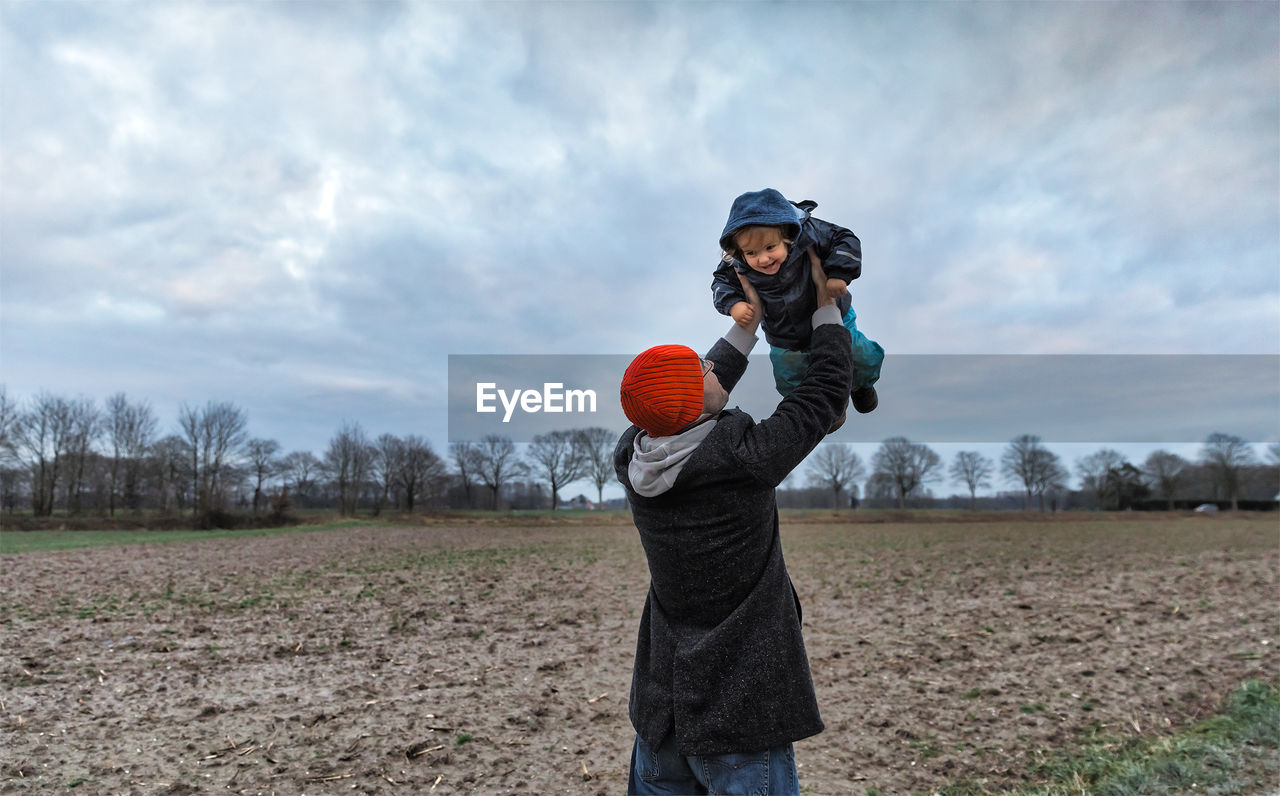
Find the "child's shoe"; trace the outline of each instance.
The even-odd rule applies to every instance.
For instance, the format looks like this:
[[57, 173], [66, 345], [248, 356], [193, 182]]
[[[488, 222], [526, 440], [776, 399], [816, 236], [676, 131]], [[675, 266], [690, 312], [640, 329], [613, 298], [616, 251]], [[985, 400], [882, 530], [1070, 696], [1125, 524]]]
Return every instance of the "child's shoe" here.
[[854, 390], [851, 394], [852, 403], [857, 412], [865, 414], [873, 411], [878, 405], [878, 396], [874, 386], [867, 386]]

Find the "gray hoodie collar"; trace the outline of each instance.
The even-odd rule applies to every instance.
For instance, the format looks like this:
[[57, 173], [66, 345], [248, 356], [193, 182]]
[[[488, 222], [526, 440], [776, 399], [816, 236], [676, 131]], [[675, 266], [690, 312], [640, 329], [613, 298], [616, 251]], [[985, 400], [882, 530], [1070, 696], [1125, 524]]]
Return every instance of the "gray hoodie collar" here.
[[652, 497], [662, 494], [671, 488], [688, 459], [717, 423], [716, 418], [710, 418], [674, 435], [659, 437], [650, 437], [645, 431], [636, 435], [633, 444], [633, 456], [628, 469], [628, 475], [632, 488], [641, 496]]

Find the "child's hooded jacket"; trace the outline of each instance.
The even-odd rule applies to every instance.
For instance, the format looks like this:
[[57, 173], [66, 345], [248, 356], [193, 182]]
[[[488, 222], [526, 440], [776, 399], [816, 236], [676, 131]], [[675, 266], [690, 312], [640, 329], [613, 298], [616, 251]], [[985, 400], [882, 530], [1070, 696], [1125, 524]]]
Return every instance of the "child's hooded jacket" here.
[[[714, 307], [727, 316], [733, 304], [747, 299], [735, 274], [743, 274], [757, 291], [764, 305], [762, 328], [769, 345], [790, 350], [808, 350], [812, 313], [817, 307], [806, 250], [813, 248], [828, 276], [851, 282], [861, 274], [861, 246], [859, 238], [846, 228], [812, 217], [809, 212], [817, 206], [812, 200], [793, 204], [774, 188], [740, 195], [734, 202], [720, 240], [722, 251], [736, 251], [732, 235], [746, 226], [782, 226], [784, 238], [791, 240], [787, 259], [776, 274], [768, 275], [755, 271], [737, 258], [722, 260], [713, 277], [712, 288]], [[842, 315], [851, 307], [851, 298], [847, 293], [836, 302]]]

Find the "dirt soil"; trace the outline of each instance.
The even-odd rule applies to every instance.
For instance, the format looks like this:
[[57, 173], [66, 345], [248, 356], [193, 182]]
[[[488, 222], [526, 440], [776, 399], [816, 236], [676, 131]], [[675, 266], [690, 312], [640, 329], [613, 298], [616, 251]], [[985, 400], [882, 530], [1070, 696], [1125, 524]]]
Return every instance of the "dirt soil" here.
[[[252, 538], [36, 553], [0, 558], [0, 792], [161, 793], [622, 793], [632, 738], [626, 707], [636, 629], [648, 582], [642, 551], [629, 525], [594, 527], [375, 527]], [[1092, 732], [1157, 737], [1205, 715], [1241, 681], [1280, 675], [1279, 530], [1274, 516], [1251, 519], [1227, 516], [1032, 522], [783, 524], [784, 552], [805, 608], [805, 638], [827, 731], [796, 746], [802, 787], [810, 794], [927, 793], [968, 778], [993, 791], [1030, 785], [1032, 763]]]

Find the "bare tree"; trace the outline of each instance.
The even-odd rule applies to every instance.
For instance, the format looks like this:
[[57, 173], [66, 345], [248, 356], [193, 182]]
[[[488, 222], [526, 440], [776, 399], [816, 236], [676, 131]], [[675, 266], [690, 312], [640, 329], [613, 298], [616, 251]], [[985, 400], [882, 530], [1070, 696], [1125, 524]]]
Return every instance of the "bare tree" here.
[[151, 407], [147, 402], [131, 403], [121, 391], [109, 397], [106, 404], [105, 426], [110, 453], [108, 507], [110, 515], [115, 515], [117, 495], [128, 509], [137, 510], [141, 507], [140, 483], [143, 460], [155, 437], [157, 426], [157, 420]]
[[108, 397], [106, 404], [106, 417], [107, 443], [110, 449], [108, 497], [108, 512], [110, 517], [115, 515], [117, 496], [120, 492], [121, 470], [124, 457], [125, 438], [127, 434], [128, 417], [130, 405], [126, 396], [122, 391]]
[[1033, 451], [1031, 455], [1032, 470], [1034, 477], [1032, 488], [1038, 499], [1041, 512], [1045, 510], [1045, 498], [1046, 494], [1065, 490], [1070, 475], [1065, 468], [1061, 466], [1059, 456], [1045, 448], [1040, 448]]
[[1034, 435], [1021, 435], [1010, 442], [1001, 457], [1001, 470], [1006, 479], [1022, 484], [1025, 490], [1024, 508], [1030, 511], [1033, 495], [1041, 476], [1038, 468], [1043, 465], [1044, 460], [1040, 452], [1045, 450], [1039, 437]]
[[1113, 449], [1103, 448], [1076, 461], [1075, 468], [1076, 474], [1080, 477], [1082, 489], [1090, 491], [1101, 507], [1104, 493], [1107, 487], [1108, 473], [1119, 468], [1127, 462], [1124, 456]]
[[0, 508], [12, 515], [16, 513], [19, 503], [24, 496], [24, 488], [29, 480], [27, 471], [19, 466], [0, 466]]
[[1223, 489], [1231, 503], [1232, 511], [1238, 510], [1238, 497], [1240, 489], [1240, 470], [1254, 462], [1254, 452], [1247, 442], [1239, 437], [1222, 433], [1212, 433], [1206, 440], [1201, 450], [1201, 459], [1214, 475], [1216, 481]]
[[467, 509], [474, 507], [472, 488], [479, 469], [480, 459], [480, 449], [474, 442], [465, 441], [450, 443], [450, 454], [457, 469], [460, 481], [463, 488]]
[[1149, 489], [1144, 482], [1142, 471], [1127, 461], [1123, 461], [1120, 465], [1109, 468], [1103, 478], [1103, 483], [1099, 495], [1101, 508], [1105, 510], [1129, 510], [1137, 500], [1143, 499], [1149, 495]]
[[20, 410], [15, 401], [9, 398], [5, 384], [0, 384], [0, 507], [12, 514], [16, 512], [23, 488], [27, 481], [27, 474], [21, 466], [17, 451], [17, 424], [20, 418]]
[[507, 437], [492, 435], [486, 435], [477, 445], [474, 463], [475, 475], [491, 492], [490, 509], [496, 509], [501, 488], [516, 477], [525, 473], [526, 469], [523, 463], [519, 461], [513, 442]]
[[286, 485], [291, 487], [295, 500], [303, 500], [307, 499], [314, 484], [314, 478], [322, 470], [322, 463], [315, 455], [308, 451], [294, 451], [283, 457], [280, 463], [281, 472], [286, 480]]
[[365, 433], [359, 423], [347, 421], [343, 423], [338, 432], [330, 441], [324, 459], [325, 468], [337, 488], [340, 514], [355, 515], [359, 494], [368, 473], [370, 461], [370, 448]]
[[101, 414], [92, 398], [83, 397], [69, 403], [69, 431], [66, 443], [67, 470], [65, 506], [70, 514], [78, 514], [81, 510], [81, 500], [85, 479], [86, 468], [90, 458], [91, 451], [103, 428]]
[[373, 444], [371, 453], [373, 473], [377, 479], [378, 489], [374, 510], [374, 516], [380, 515], [383, 505], [391, 501], [392, 488], [398, 483], [403, 465], [404, 445], [400, 439], [389, 433], [384, 433], [377, 438]]
[[546, 434], [536, 435], [533, 439], [527, 454], [534, 470], [544, 477], [550, 486], [552, 511], [558, 508], [558, 492], [560, 488], [579, 479], [586, 473], [587, 459], [579, 441], [579, 435], [572, 431], [553, 431]]
[[990, 479], [994, 472], [994, 465], [992, 461], [977, 451], [959, 451], [950, 469], [950, 476], [953, 480], [965, 483], [970, 493], [970, 510], [976, 509], [976, 491], [980, 488], [985, 488], [991, 485]]
[[252, 500], [252, 510], [255, 517], [259, 512], [259, 508], [265, 501], [264, 486], [268, 480], [275, 477], [280, 471], [280, 461], [275, 457], [280, 449], [279, 443], [272, 439], [255, 438], [246, 443], [245, 450], [249, 462], [251, 475], [254, 480], [254, 488]]
[[897, 496], [897, 487], [892, 477], [887, 472], [873, 471], [865, 486], [865, 492], [867, 500], [895, 500]]
[[1177, 493], [1185, 481], [1189, 463], [1180, 456], [1164, 450], [1156, 450], [1149, 454], [1143, 466], [1143, 472], [1152, 488], [1166, 500], [1168, 510], [1172, 511]]
[[404, 491], [407, 511], [412, 513], [419, 498], [432, 498], [445, 475], [446, 469], [445, 464], [432, 448], [427, 439], [414, 435], [409, 435], [404, 438], [400, 471], [398, 476], [400, 488]]
[[187, 445], [191, 466], [189, 475], [192, 480], [193, 513], [219, 508], [223, 505], [223, 480], [228, 475], [227, 468], [234, 464], [247, 439], [247, 417], [243, 411], [230, 402], [217, 402], [209, 401], [203, 408], [191, 407], [184, 403], [179, 409], [179, 425]]
[[123, 498], [125, 507], [132, 511], [139, 511], [142, 506], [142, 484], [144, 463], [157, 435], [158, 420], [150, 404], [144, 400], [131, 405], [128, 414], [128, 422], [124, 429], [125, 433], [122, 441], [125, 458], [125, 465]]
[[207, 405], [204, 414], [204, 436], [208, 443], [203, 464], [209, 479], [207, 503], [214, 508], [221, 507], [223, 469], [235, 465], [247, 438], [247, 417], [243, 411], [227, 401]]
[[845, 505], [841, 497], [843, 491], [865, 476], [865, 468], [860, 458], [850, 445], [842, 443], [823, 443], [818, 446], [809, 458], [806, 473], [810, 484], [830, 489], [835, 507], [839, 508]]
[[179, 408], [179, 427], [187, 457], [186, 476], [190, 479], [192, 504], [192, 513], [196, 515], [200, 511], [201, 475], [200, 463], [202, 444], [202, 426], [200, 409], [183, 403]]
[[892, 437], [883, 441], [880, 447], [872, 457], [871, 464], [874, 472], [886, 475], [895, 485], [899, 508], [905, 509], [907, 496], [915, 493], [928, 481], [936, 479], [936, 471], [941, 462], [939, 455], [923, 443], [914, 443], [903, 437]]
[[578, 443], [586, 458], [585, 476], [597, 487], [597, 506], [603, 506], [603, 487], [616, 478], [613, 460], [613, 454], [618, 442], [618, 435], [604, 428], [598, 427], [592, 427], [580, 430]]
[[237, 456], [225, 463], [219, 471], [217, 498], [211, 503], [217, 508], [226, 507], [250, 507], [252, 502], [251, 494], [249, 489], [251, 469], [244, 457], [244, 446], [242, 446]]
[[19, 408], [15, 401], [9, 398], [5, 384], [0, 384], [0, 464], [4, 464], [16, 458], [16, 425], [20, 416]]
[[188, 489], [193, 481], [188, 471], [191, 463], [191, 458], [186, 440], [177, 435], [169, 435], [154, 443], [150, 449], [150, 466], [157, 504], [164, 514], [175, 510], [179, 512], [185, 511], [189, 496], [194, 503], [194, 493], [189, 493]]
[[73, 426], [71, 404], [65, 399], [42, 391], [34, 398], [30, 409], [21, 413], [13, 428], [18, 457], [31, 473], [32, 510], [35, 516], [50, 516], [53, 512], [56, 490], [65, 466], [65, 454]]

